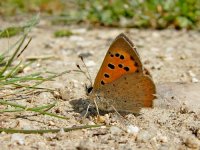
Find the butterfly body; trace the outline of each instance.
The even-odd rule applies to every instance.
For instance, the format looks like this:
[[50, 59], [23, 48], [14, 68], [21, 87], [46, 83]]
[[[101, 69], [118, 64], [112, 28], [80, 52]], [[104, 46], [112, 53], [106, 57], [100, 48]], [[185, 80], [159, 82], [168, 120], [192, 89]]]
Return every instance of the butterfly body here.
[[95, 99], [98, 107], [103, 110], [110, 111], [114, 108], [118, 111], [128, 112], [132, 112], [137, 113], [143, 107], [152, 107], [155, 91], [155, 85], [149, 74], [147, 74], [142, 64], [139, 56], [133, 44], [124, 34], [120, 34], [114, 41], [111, 45], [105, 57], [101, 67], [96, 77], [91, 93], [89, 93], [91, 101]]

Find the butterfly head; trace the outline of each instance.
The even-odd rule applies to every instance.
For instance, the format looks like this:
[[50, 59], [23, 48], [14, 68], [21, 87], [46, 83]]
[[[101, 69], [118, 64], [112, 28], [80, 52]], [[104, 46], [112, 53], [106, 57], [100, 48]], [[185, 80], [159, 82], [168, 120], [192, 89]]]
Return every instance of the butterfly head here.
[[92, 85], [88, 86], [89, 85], [85, 85], [85, 90], [87, 95], [90, 95], [92, 93], [93, 89]]

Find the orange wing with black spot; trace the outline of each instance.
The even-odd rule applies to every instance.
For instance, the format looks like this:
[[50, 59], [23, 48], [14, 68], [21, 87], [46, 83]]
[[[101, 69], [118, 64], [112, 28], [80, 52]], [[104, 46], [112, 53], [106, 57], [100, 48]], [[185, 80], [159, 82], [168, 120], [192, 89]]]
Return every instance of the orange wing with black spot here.
[[96, 77], [93, 88], [96, 89], [97, 89], [103, 85], [110, 83], [114, 81], [124, 75], [131, 73], [138, 73], [136, 74], [142, 73], [143, 75], [143, 69], [142, 64], [140, 60], [139, 56], [133, 44], [124, 34], [119, 34], [121, 35], [117, 36], [113, 43], [111, 45], [105, 57], [101, 67]]

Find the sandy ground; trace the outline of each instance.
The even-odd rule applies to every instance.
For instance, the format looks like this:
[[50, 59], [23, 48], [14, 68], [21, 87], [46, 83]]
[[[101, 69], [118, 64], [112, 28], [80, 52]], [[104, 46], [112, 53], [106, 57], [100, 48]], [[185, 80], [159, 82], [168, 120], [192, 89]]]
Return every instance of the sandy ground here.
[[[25, 73], [37, 71], [46, 70], [57, 72], [61, 72], [65, 70], [76, 69], [76, 63], [83, 65], [78, 56], [83, 56], [86, 64], [93, 79], [94, 79], [106, 52], [113, 39], [119, 34], [123, 32], [134, 42], [145, 66], [151, 73], [159, 91], [161, 92], [161, 97], [155, 105], [153, 109], [143, 109], [139, 115], [127, 114], [121, 119], [116, 113], [109, 112], [107, 113], [102, 113], [103, 123], [104, 124], [113, 126], [108, 128], [86, 129], [69, 132], [50, 133], [41, 135], [37, 134], [7, 134], [3, 132], [0, 135], [0, 149], [78, 149], [82, 150], [89, 149], [156, 149], [164, 150], [171, 149], [199, 149], [200, 145], [200, 115], [199, 111], [200, 97], [194, 96], [199, 92], [200, 68], [200, 51], [199, 47], [200, 39], [200, 33], [193, 31], [186, 31], [164, 30], [160, 31], [150, 30], [126, 29], [108, 28], [95, 28], [80, 26], [51, 26], [45, 21], [41, 21], [39, 25], [28, 35], [34, 38], [28, 48], [20, 58], [51, 56], [51, 58], [44, 60], [39, 60], [26, 70]], [[39, 106], [57, 101], [56, 107], [49, 111], [55, 113], [71, 118], [69, 120], [65, 120], [42, 115], [36, 115], [30, 112], [14, 113], [6, 113], [0, 114], [0, 127], [5, 128], [28, 129], [53, 129], [70, 127], [76, 125], [91, 124], [95, 124], [94, 115], [95, 109], [91, 107], [87, 118], [83, 119], [87, 106], [86, 95], [84, 89], [84, 85], [89, 83], [83, 74], [75, 72], [71, 72], [43, 85], [43, 87], [58, 89], [62, 98], [58, 99], [55, 95], [49, 92], [43, 92], [36, 95], [32, 95], [28, 98], [14, 101], [29, 107]], [[70, 30], [75, 34], [71, 36], [63, 38], [55, 38], [53, 34], [55, 30], [64, 28]], [[18, 37], [8, 39], [0, 39], [1, 50], [7, 48], [10, 43], [16, 41]], [[180, 98], [172, 101], [163, 99], [163, 94], [165, 97], [170, 88], [173, 91], [170, 96], [178, 95]], [[193, 87], [188, 91], [181, 87], [183, 86], [169, 85], [173, 82], [179, 82], [189, 84]], [[189, 104], [180, 103], [185, 97], [181, 97], [179, 93], [181, 90], [183, 95], [190, 96], [186, 100]], [[9, 23], [0, 21], [3, 27]], [[190, 91], [194, 91], [191, 99]], [[5, 107], [0, 106], [1, 110]], [[164, 104], [167, 100], [168, 104]]]

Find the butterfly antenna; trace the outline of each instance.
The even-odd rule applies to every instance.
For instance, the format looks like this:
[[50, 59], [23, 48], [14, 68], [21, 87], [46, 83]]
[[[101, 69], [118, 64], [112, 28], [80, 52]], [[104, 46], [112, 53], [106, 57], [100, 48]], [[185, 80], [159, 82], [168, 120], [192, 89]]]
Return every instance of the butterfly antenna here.
[[81, 61], [82, 61], [85, 68], [86, 68], [86, 72], [82, 70], [80, 66], [78, 64], [77, 66], [80, 71], [84, 73], [86, 77], [89, 81], [92, 87], [92, 79], [89, 72], [88, 67], [86, 65], [82, 56], [80, 56]]
[[[86, 72], [83, 70], [81, 68], [79, 64], [76, 64], [77, 68], [82, 72], [89, 81], [92, 86], [92, 82], [90, 76], [88, 76]], [[86, 85], [86, 87], [87, 87], [87, 86]]]

